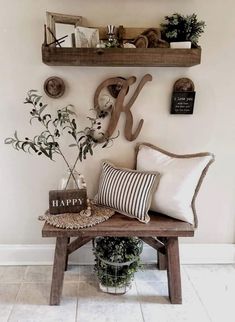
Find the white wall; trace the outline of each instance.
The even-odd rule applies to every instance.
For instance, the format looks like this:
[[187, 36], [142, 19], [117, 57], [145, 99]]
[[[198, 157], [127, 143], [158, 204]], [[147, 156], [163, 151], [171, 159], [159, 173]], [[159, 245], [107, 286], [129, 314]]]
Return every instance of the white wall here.
[[[36, 244], [51, 242], [41, 238], [41, 223], [37, 221], [37, 216], [47, 208], [48, 190], [55, 188], [65, 169], [62, 161], [54, 162], [15, 151], [3, 144], [4, 137], [11, 135], [16, 128], [24, 136], [29, 135], [38, 129], [28, 126], [28, 108], [22, 103], [27, 91], [32, 88], [43, 92], [43, 82], [48, 76], [57, 75], [64, 79], [67, 86], [66, 94], [60, 100], [54, 100], [44, 97], [45, 101], [49, 101], [51, 111], [68, 103], [74, 104], [79, 114], [84, 118], [91, 108], [94, 91], [100, 82], [109, 77], [120, 75], [126, 77], [134, 75], [139, 79], [146, 73], [152, 74], [154, 80], [145, 86], [133, 108], [135, 119], [144, 118], [144, 127], [137, 141], [147, 141], [176, 153], [192, 153], [202, 151], [210, 151], [216, 153], [216, 162], [211, 168], [205, 180], [197, 200], [199, 227], [195, 237], [190, 241], [196, 243], [234, 243], [235, 181], [235, 111], [233, 94], [235, 90], [235, 42], [234, 15], [235, 5], [233, 0], [218, 1], [186, 0], [123, 0], [115, 1], [107, 0], [91, 1], [41, 0], [37, 1], [23, 0], [14, 0], [8, 1], [0, 0], [0, 28], [1, 32], [0, 63], [1, 82], [0, 89], [0, 123], [0, 163], [1, 207], [0, 244]], [[198, 17], [206, 21], [207, 25], [205, 35], [201, 38], [202, 54], [202, 64], [191, 68], [129, 68], [51, 67], [44, 65], [41, 61], [41, 44], [43, 40], [43, 26], [46, 10], [56, 12], [83, 15], [90, 24], [104, 26], [110, 23], [118, 25], [141, 27], [158, 26], [165, 15], [177, 11], [183, 13], [197, 13]], [[111, 149], [97, 150], [95, 156], [80, 165], [80, 170], [86, 177], [90, 195], [95, 193], [101, 159], [107, 158], [122, 166], [132, 166], [134, 159], [134, 148], [135, 142], [131, 143], [125, 140], [122, 133]], [[191, 116], [173, 116], [169, 114], [170, 97], [174, 80], [185, 76], [191, 78], [195, 83], [197, 93], [196, 98], [195, 113]], [[125, 118], [121, 118], [119, 125], [123, 129]]]

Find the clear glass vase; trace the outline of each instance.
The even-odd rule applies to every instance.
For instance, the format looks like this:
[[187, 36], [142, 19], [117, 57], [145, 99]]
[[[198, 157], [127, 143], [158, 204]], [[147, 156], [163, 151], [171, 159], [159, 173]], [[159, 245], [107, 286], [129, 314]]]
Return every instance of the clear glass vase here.
[[72, 175], [70, 170], [67, 170], [66, 174], [60, 179], [58, 190], [79, 189], [84, 189], [86, 188], [86, 184], [84, 178], [85, 177], [75, 170], [73, 170]]

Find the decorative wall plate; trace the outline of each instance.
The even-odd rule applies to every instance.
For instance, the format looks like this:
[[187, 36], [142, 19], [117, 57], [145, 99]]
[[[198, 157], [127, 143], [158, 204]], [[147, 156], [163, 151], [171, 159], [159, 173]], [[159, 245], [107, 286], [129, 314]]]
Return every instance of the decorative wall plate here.
[[190, 91], [191, 92], [195, 90], [194, 84], [193, 81], [188, 78], [181, 78], [177, 80], [174, 85], [173, 90], [175, 92], [186, 92]]
[[49, 77], [44, 83], [44, 90], [47, 95], [52, 98], [58, 98], [62, 96], [64, 94], [65, 90], [65, 86], [64, 82], [61, 78], [53, 76], [51, 77]]

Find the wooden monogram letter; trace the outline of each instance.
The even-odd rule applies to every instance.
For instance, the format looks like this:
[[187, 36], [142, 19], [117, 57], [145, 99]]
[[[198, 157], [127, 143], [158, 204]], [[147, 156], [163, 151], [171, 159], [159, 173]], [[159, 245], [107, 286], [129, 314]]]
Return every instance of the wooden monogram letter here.
[[99, 107], [98, 99], [102, 89], [110, 85], [120, 85], [121, 89], [118, 95], [114, 106], [112, 110], [110, 121], [107, 129], [105, 133], [104, 138], [111, 137], [115, 130], [117, 126], [120, 116], [121, 112], [124, 112], [126, 115], [126, 121], [124, 133], [127, 140], [131, 141], [135, 140], [138, 136], [142, 128], [144, 120], [142, 119], [140, 120], [136, 130], [132, 134], [133, 122], [133, 116], [130, 109], [134, 103], [138, 96], [141, 90], [147, 82], [152, 80], [152, 76], [150, 74], [146, 74], [141, 80], [136, 89], [134, 93], [127, 104], [124, 106], [124, 99], [126, 95], [128, 87], [136, 82], [136, 77], [133, 76], [127, 79], [117, 78], [110, 78], [101, 83], [98, 87], [95, 93], [94, 100], [94, 106], [97, 110]]

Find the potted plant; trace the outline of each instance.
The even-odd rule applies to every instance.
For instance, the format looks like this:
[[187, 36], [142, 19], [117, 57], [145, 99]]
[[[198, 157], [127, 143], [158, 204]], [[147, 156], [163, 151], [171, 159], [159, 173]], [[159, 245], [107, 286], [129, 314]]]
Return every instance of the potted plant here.
[[201, 35], [204, 31], [205, 25], [205, 21], [198, 21], [197, 16], [194, 12], [192, 15], [187, 15], [185, 16], [178, 13], [174, 13], [173, 15], [169, 16], [165, 16], [166, 22], [161, 24], [163, 34], [165, 38], [170, 44], [170, 48], [191, 48], [191, 46], [196, 47], [198, 46], [198, 41]]
[[133, 280], [135, 272], [141, 267], [140, 260], [140, 255], [142, 251], [143, 247], [143, 242], [136, 237], [99, 237], [94, 240], [93, 245], [93, 252], [95, 256], [95, 266], [94, 268], [98, 278], [100, 289], [104, 292], [114, 294], [124, 294], [130, 289], [132, 280]]

